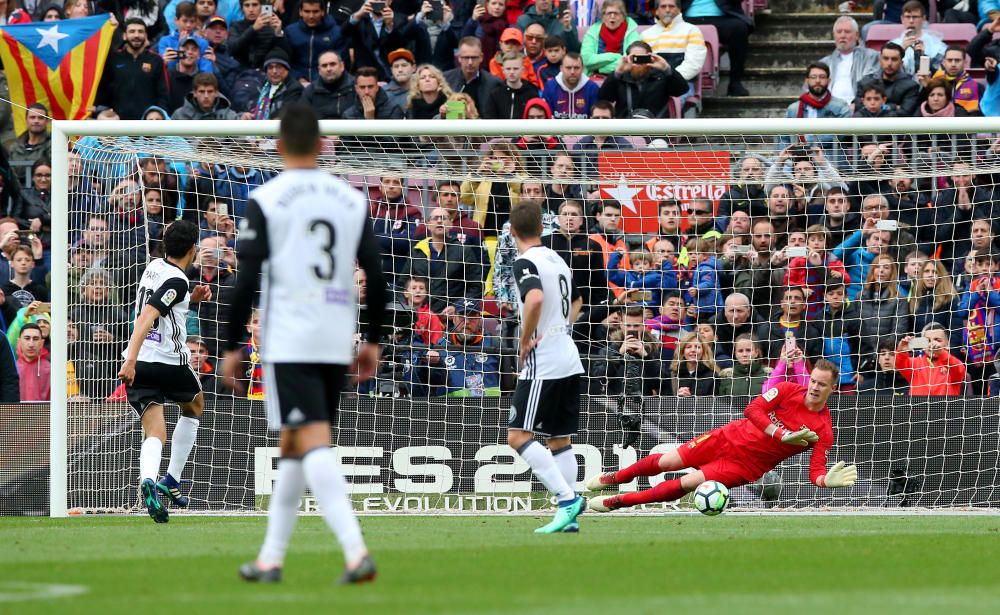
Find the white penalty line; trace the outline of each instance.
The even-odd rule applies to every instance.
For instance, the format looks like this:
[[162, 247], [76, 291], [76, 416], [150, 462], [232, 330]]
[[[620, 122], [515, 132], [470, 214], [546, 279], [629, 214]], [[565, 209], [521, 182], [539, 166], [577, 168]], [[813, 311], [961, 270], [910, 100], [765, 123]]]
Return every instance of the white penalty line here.
[[58, 584], [11, 581], [0, 581], [0, 604], [34, 600], [48, 600], [78, 596], [88, 592], [89, 588], [83, 585]]

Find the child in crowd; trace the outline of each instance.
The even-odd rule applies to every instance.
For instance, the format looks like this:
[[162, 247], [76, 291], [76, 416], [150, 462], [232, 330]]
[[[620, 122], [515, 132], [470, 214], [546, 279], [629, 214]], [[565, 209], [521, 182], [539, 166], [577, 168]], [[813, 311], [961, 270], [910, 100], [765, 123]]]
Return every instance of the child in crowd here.
[[690, 239], [686, 245], [689, 257], [689, 265], [692, 269], [690, 285], [685, 291], [687, 295], [686, 300], [696, 307], [698, 320], [708, 319], [724, 309], [724, 303], [719, 282], [719, 265], [715, 252], [713, 240], [701, 237]]
[[964, 294], [959, 307], [959, 315], [964, 321], [964, 338], [969, 375], [974, 395], [984, 395], [986, 391], [986, 383], [993, 374], [993, 362], [996, 357], [998, 312], [1000, 305], [1000, 277], [997, 273], [1000, 267], [996, 256], [988, 252], [978, 253], [975, 258], [975, 267], [979, 274], [970, 284], [968, 289]]
[[895, 340], [887, 337], [881, 340], [878, 345], [877, 354], [876, 371], [865, 376], [861, 381], [858, 387], [858, 392], [865, 394], [885, 394], [904, 395], [909, 393], [909, 384], [895, 368]]
[[662, 292], [660, 311], [660, 315], [654, 318], [646, 320], [644, 324], [654, 337], [661, 342], [661, 359], [668, 362], [672, 360], [677, 343], [682, 336], [690, 331], [686, 315], [686, 305], [682, 293], [678, 290], [666, 290]]
[[734, 340], [734, 361], [732, 367], [721, 370], [718, 394], [722, 396], [756, 396], [762, 392], [764, 383], [770, 373], [770, 369], [763, 365], [759, 344], [751, 334], [741, 334]]
[[22, 244], [15, 249], [11, 264], [11, 269], [14, 274], [12, 279], [3, 283], [0, 287], [7, 300], [16, 300], [21, 307], [27, 306], [35, 301], [49, 302], [49, 292], [45, 285], [32, 280], [31, 275], [35, 268], [35, 260], [30, 245]]
[[806, 316], [809, 321], [815, 319], [822, 313], [824, 304], [824, 283], [827, 278], [849, 284], [850, 279], [842, 262], [829, 252], [830, 231], [824, 226], [818, 224], [809, 227], [806, 232], [806, 247], [809, 252], [806, 257], [797, 257], [790, 259], [784, 278], [784, 285], [802, 287], [806, 292], [808, 302]]
[[416, 316], [413, 328], [413, 342], [425, 345], [434, 345], [440, 343], [444, 336], [444, 326], [440, 319], [430, 308], [428, 301], [427, 280], [419, 277], [411, 277], [407, 279], [405, 290], [403, 294], [403, 305], [415, 311]]
[[618, 268], [625, 254], [624, 248], [620, 248], [609, 256], [607, 271], [608, 281], [623, 288], [630, 295], [629, 300], [645, 307], [655, 307], [661, 304], [661, 291], [665, 288], [677, 288], [677, 274], [669, 260], [662, 260], [660, 269], [655, 268], [655, 259], [652, 253], [645, 251], [634, 251], [629, 256], [631, 270]]

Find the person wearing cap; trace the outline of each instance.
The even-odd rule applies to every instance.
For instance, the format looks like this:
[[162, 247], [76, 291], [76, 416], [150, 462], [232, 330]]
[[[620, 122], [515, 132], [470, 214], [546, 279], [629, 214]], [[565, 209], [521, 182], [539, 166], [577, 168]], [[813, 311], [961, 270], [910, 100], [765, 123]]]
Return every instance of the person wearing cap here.
[[392, 75], [392, 79], [383, 88], [390, 101], [405, 110], [410, 91], [410, 84], [416, 68], [416, 63], [413, 53], [403, 47], [389, 53], [388, 60]]
[[286, 35], [291, 49], [291, 72], [293, 78], [306, 85], [319, 77], [318, 59], [321, 53], [331, 50], [338, 52], [341, 58], [347, 57], [347, 38], [335, 20], [325, 12], [325, 4], [319, 0], [302, 0], [299, 6], [299, 20], [287, 27]]
[[232, 92], [232, 88], [238, 75], [243, 70], [240, 64], [230, 52], [228, 46], [229, 30], [225, 19], [217, 14], [207, 18], [201, 34], [208, 42], [214, 56], [215, 72], [219, 82], [219, 90], [228, 96]]
[[588, 74], [598, 74], [609, 75], [614, 73], [629, 46], [639, 39], [638, 26], [634, 20], [629, 17], [624, 0], [606, 0], [601, 7], [602, 15], [601, 22], [591, 26], [584, 37], [580, 52], [584, 62], [584, 67]]
[[[427, 37], [425, 29], [409, 21], [406, 15], [394, 12], [392, 8], [392, 0], [385, 0], [381, 12], [375, 12], [375, 0], [365, 0], [364, 4], [351, 16], [345, 25], [354, 53], [354, 65], [358, 67], [375, 67], [380, 81], [387, 81], [391, 76], [391, 67], [387, 54], [397, 49], [407, 47], [416, 42], [417, 30], [422, 30], [424, 39]], [[425, 39], [422, 45], [418, 47], [430, 47]]]
[[413, 396], [485, 397], [499, 396], [501, 375], [499, 339], [484, 330], [480, 301], [466, 298], [449, 307], [449, 327], [442, 344], [430, 346], [425, 352], [418, 348], [412, 357], [410, 370], [406, 377]]
[[501, 79], [507, 79], [501, 64], [501, 58], [508, 54], [519, 54], [523, 56], [524, 68], [521, 79], [539, 89], [542, 87], [531, 59], [524, 54], [524, 38], [522, 32], [516, 28], [506, 28], [500, 36], [500, 50], [495, 57], [490, 60], [489, 67], [491, 74]]
[[187, 97], [193, 91], [195, 75], [201, 72], [213, 73], [215, 71], [199, 71], [200, 53], [199, 41], [193, 37], [188, 37], [180, 42], [178, 55], [179, 59], [168, 71], [167, 77], [168, 81], [169, 93], [167, 108], [172, 109], [178, 109], [182, 107]]
[[291, 66], [287, 55], [282, 49], [274, 49], [268, 55], [263, 65], [268, 80], [261, 86], [256, 104], [249, 112], [243, 114], [243, 119], [279, 119], [279, 114], [283, 106], [297, 101], [302, 97], [303, 87], [291, 74]]
[[244, 19], [231, 23], [227, 43], [229, 51], [241, 66], [252, 69], [262, 69], [265, 58], [272, 49], [279, 48], [290, 54], [291, 50], [279, 14], [264, 15], [261, 10], [262, 0], [241, 0]]
[[316, 112], [320, 119], [342, 119], [345, 113], [354, 103], [355, 98], [354, 83], [354, 77], [345, 70], [344, 62], [336, 51], [326, 51], [319, 56], [319, 78], [306, 87], [300, 101], [309, 105]]
[[606, 100], [615, 104], [615, 118], [637, 117], [634, 112], [647, 109], [653, 117], [666, 117], [669, 110], [669, 97], [678, 97], [688, 92], [689, 84], [680, 74], [673, 70], [665, 59], [660, 55], [652, 53], [651, 47], [643, 41], [635, 41], [627, 47], [627, 53], [622, 56], [615, 71], [600, 86], [597, 99]]
[[133, 17], [123, 21], [124, 45], [108, 54], [94, 105], [113, 108], [123, 120], [141, 119], [144, 110], [152, 106], [166, 107], [168, 103], [168, 88], [164, 58], [150, 50], [147, 26], [139, 17]]
[[197, 13], [194, 3], [187, 1], [182, 1], [176, 5], [176, 9], [173, 21], [174, 26], [170, 34], [161, 37], [157, 43], [157, 52], [167, 64], [168, 70], [173, 68], [181, 58], [181, 49], [183, 42], [193, 38], [199, 44], [199, 56], [198, 71], [205, 72], [214, 72], [214, 66], [206, 52], [209, 46], [208, 41], [196, 34], [197, 22]]
[[[232, 24], [241, 19], [241, 8], [239, 0], [216, 0], [216, 7], [209, 15], [213, 14], [222, 16], [228, 24]], [[179, 5], [185, 2], [189, 2], [193, 4], [193, 0], [169, 0], [164, 7], [164, 2], [160, 0], [159, 5], [162, 9], [163, 18], [171, 34], [177, 33], [176, 16], [176, 12]], [[138, 11], [134, 8], [128, 8], [128, 14], [131, 15]], [[126, 5], [133, 3], [127, 2], [119, 3]]]
[[480, 300], [483, 294], [483, 283], [485, 276], [485, 255], [481, 246], [459, 241], [451, 231], [453, 215], [444, 207], [436, 207], [426, 221], [427, 237], [415, 244], [411, 255], [408, 276], [429, 279], [429, 303], [432, 310], [447, 316], [455, 311], [451, 304], [460, 299]]
[[568, 52], [579, 52], [581, 47], [575, 21], [569, 9], [569, 3], [564, 0], [558, 13], [553, 0], [535, 0], [534, 4], [528, 7], [516, 21], [515, 26], [522, 31], [526, 32], [528, 27], [533, 24], [540, 24], [544, 29], [544, 34], [550, 36], [559, 36], [564, 42]]

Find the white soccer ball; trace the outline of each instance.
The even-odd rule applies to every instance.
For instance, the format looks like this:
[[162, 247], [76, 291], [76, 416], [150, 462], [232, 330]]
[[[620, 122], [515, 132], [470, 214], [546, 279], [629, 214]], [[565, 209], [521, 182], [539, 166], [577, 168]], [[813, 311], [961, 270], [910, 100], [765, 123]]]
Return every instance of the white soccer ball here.
[[698, 511], [705, 515], [714, 516], [723, 512], [729, 501], [729, 490], [725, 485], [717, 481], [710, 480], [702, 483], [698, 486], [694, 492], [694, 504]]

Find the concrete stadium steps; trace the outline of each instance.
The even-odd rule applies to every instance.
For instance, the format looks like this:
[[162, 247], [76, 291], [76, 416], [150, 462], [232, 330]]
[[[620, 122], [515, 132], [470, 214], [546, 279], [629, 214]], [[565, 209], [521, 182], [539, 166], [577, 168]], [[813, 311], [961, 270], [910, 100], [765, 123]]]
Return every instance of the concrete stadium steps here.
[[[705, 99], [700, 117], [731, 118], [745, 118], [784, 117], [785, 111], [788, 105], [799, 97], [797, 96], [780, 96], [756, 95], [747, 97], [710, 97]], [[752, 124], [748, 124], [748, 132], [752, 132]]]

